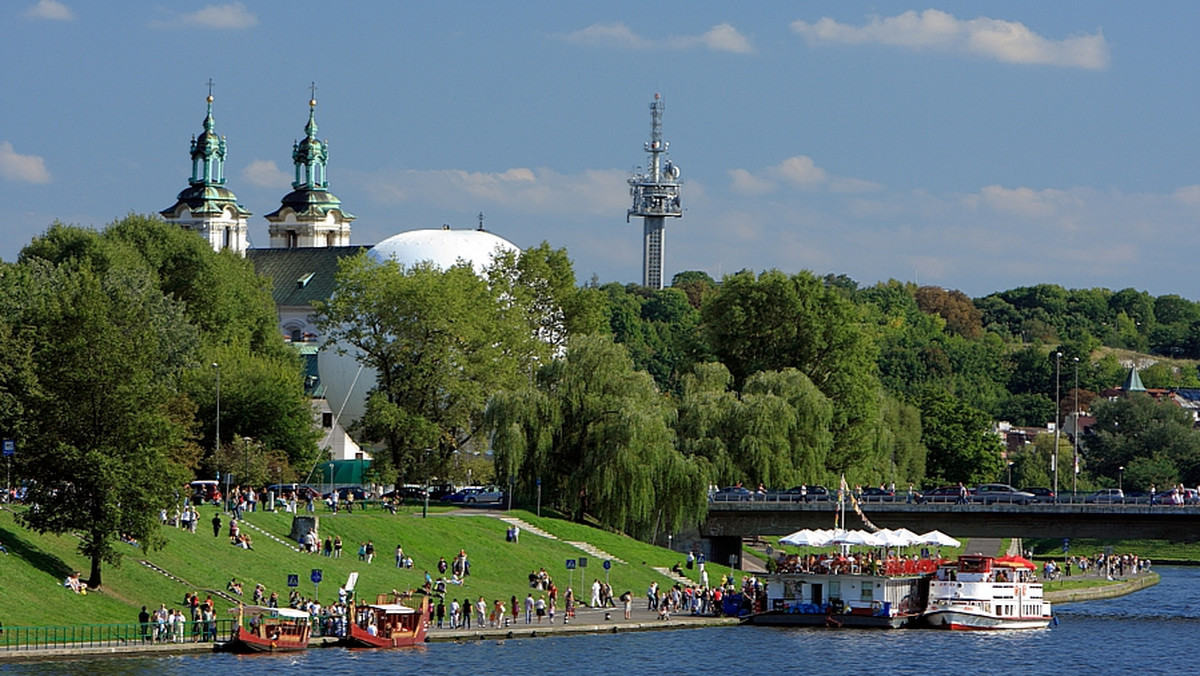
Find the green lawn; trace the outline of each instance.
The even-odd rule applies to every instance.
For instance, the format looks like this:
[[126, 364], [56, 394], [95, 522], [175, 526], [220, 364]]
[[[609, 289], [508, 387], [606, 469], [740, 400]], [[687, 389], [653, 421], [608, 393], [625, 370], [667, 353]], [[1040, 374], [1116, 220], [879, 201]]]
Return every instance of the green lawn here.
[[[326, 604], [336, 599], [337, 589], [353, 570], [359, 573], [357, 589], [362, 598], [372, 599], [378, 593], [421, 586], [426, 569], [436, 580], [439, 555], [450, 562], [461, 548], [469, 554], [471, 574], [463, 586], [449, 585], [447, 596], [494, 599], [528, 594], [528, 574], [544, 566], [564, 593], [570, 578], [580, 598], [588, 600], [592, 578], [605, 579], [604, 562], [591, 556], [588, 568], [569, 575], [565, 563], [587, 555], [562, 541], [522, 533], [519, 544], [505, 542], [506, 523], [490, 516], [433, 510], [423, 519], [419, 507], [394, 515], [381, 510], [334, 515], [319, 511], [321, 537], [341, 535], [345, 548], [341, 559], [301, 554], [251, 529], [255, 550], [248, 551], [229, 545], [225, 534], [229, 517], [223, 516], [222, 536], [213, 538], [210, 523], [214, 508], [202, 507], [200, 526], [195, 534], [167, 527], [167, 547], [150, 553], [130, 545], [121, 567], [105, 566], [103, 592], [79, 596], [62, 588], [62, 578], [72, 569], [88, 573], [90, 563], [75, 552], [79, 540], [71, 536], [41, 536], [16, 525], [13, 512], [0, 509], [0, 539], [12, 554], [0, 557], [0, 621], [10, 627], [135, 621], [140, 606], [180, 605], [186, 591], [224, 590], [232, 576], [242, 581], [247, 599], [257, 582], [287, 598], [287, 575], [298, 574], [301, 594], [312, 597], [311, 569], [323, 570], [318, 600]], [[608, 574], [616, 595], [627, 589], [640, 596], [653, 580], [666, 585], [667, 579], [650, 568], [683, 563], [683, 555], [614, 533], [516, 510], [512, 513], [565, 540], [585, 540], [628, 563], [614, 563]], [[291, 527], [291, 514], [260, 512], [247, 516], [247, 522], [285, 539]], [[376, 559], [369, 565], [357, 559], [358, 543], [370, 539], [376, 546]], [[415, 560], [413, 570], [396, 569], [393, 555], [398, 544]], [[185, 586], [136, 563], [143, 557], [188, 582]], [[727, 567], [709, 566], [711, 579], [728, 571]]]

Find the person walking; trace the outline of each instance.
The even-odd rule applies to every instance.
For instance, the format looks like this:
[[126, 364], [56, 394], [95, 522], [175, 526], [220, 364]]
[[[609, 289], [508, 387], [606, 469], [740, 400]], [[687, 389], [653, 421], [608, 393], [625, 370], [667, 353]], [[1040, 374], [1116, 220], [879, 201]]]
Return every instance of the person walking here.
[[212, 524], [214, 537], [219, 537], [222, 525], [222, 523], [219, 512], [214, 514], [212, 521]]

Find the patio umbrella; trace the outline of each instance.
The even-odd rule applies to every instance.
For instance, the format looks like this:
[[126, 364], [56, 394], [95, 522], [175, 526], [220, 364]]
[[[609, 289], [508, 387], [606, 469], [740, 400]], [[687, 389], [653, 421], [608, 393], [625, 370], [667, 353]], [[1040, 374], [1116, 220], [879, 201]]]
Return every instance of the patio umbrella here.
[[803, 529], [780, 539], [780, 544], [800, 547], [809, 546], [818, 547], [823, 546], [829, 542], [829, 535], [822, 531], [815, 531], [807, 529]]
[[842, 531], [830, 541], [837, 544], [872, 546], [881, 546], [883, 543], [872, 534], [861, 530], [854, 530], [850, 531]]
[[881, 544], [887, 547], [905, 547], [911, 545], [913, 542], [912, 538], [901, 533], [888, 529], [884, 529], [875, 533], [874, 536], [879, 540]]
[[933, 530], [921, 535], [920, 535], [917, 544], [954, 547], [962, 545], [959, 541], [937, 530]]
[[1011, 567], [1019, 567], [1034, 570], [1036, 570], [1036, 564], [1029, 560], [1019, 555], [1006, 555], [995, 559], [994, 563]]

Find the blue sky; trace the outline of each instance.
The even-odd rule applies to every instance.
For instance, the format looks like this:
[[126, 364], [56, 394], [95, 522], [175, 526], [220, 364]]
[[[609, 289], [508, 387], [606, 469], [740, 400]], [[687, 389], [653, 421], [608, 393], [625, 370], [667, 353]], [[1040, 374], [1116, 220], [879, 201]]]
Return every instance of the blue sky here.
[[640, 281], [641, 224], [626, 222], [629, 172], [644, 163], [651, 96], [660, 91], [666, 102], [664, 134], [682, 171], [684, 218], [667, 222], [666, 274], [698, 268], [716, 276], [748, 268], [847, 274], [865, 285], [891, 278], [960, 289], [974, 296], [1034, 283], [1140, 289], [1200, 299], [1193, 266], [1200, 239], [1200, 3], [962, 2], [939, 5], [891, 3], [250, 2], [15, 0], [0, 8], [6, 31], [0, 54], [7, 65], [0, 108], [0, 194], [6, 203], [0, 257], [7, 261], [54, 220], [100, 227], [130, 212], [153, 213], [171, 205], [189, 176], [188, 141], [201, 130], [209, 77], [214, 80], [216, 126], [228, 139], [227, 184], [251, 212], [251, 242], [266, 246], [266, 220], [289, 189], [292, 142], [304, 133], [310, 82], [317, 82], [319, 136], [330, 141], [330, 188], [355, 216], [353, 241], [371, 244], [404, 229], [474, 226], [482, 210], [488, 229], [524, 247], [544, 240], [570, 251], [580, 280]]

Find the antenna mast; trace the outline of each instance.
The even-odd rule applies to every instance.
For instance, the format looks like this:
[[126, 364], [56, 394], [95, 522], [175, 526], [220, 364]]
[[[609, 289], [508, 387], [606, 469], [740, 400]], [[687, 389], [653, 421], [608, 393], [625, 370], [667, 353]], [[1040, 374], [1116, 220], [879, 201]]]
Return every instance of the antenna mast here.
[[633, 204], [627, 213], [627, 223], [631, 217], [642, 217], [644, 225], [643, 285], [653, 289], [663, 289], [663, 259], [665, 240], [665, 217], [682, 217], [680, 194], [679, 168], [665, 157], [670, 145], [663, 140], [662, 129], [662, 119], [665, 103], [658, 92], [650, 104], [652, 120], [651, 137], [644, 147], [649, 156], [649, 165], [646, 171], [637, 170], [628, 181]]

